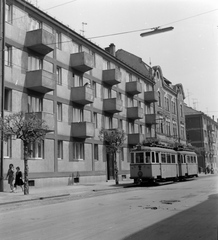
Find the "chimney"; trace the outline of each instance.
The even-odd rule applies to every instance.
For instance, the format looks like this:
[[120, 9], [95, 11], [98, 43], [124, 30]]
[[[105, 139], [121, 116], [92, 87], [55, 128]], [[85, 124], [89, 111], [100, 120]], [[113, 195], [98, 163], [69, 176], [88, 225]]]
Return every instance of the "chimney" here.
[[213, 121], [214, 119], [214, 114], [212, 117]]
[[115, 56], [115, 46], [112, 42], [109, 46], [110, 47], [105, 48], [106, 51], [112, 55]]

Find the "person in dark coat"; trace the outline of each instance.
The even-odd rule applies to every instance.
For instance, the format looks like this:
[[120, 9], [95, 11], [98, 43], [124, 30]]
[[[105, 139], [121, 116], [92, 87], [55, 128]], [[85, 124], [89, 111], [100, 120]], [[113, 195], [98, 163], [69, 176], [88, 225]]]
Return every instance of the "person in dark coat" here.
[[20, 171], [20, 167], [18, 167], [20, 166], [16, 167], [16, 171], [17, 169], [15, 180], [14, 186], [17, 190], [17, 186], [20, 186], [23, 192], [23, 186], [24, 184], [22, 178], [22, 172]]
[[10, 185], [11, 191], [12, 192], [14, 192], [14, 188], [13, 184], [14, 178], [14, 168], [13, 164], [10, 164], [9, 167], [6, 177], [7, 180], [8, 178], [8, 184]]

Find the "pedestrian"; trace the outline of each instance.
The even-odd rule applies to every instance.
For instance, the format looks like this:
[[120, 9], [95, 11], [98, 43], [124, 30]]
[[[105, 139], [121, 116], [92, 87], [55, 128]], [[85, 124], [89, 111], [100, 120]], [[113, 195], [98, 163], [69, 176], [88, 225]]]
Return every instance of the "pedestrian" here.
[[14, 187], [13, 183], [14, 179], [14, 168], [13, 164], [9, 164], [9, 168], [6, 176], [6, 179], [8, 179], [8, 183], [10, 186], [11, 192], [14, 192]]
[[19, 166], [17, 167], [16, 168], [17, 171], [16, 174], [14, 186], [16, 190], [18, 185], [19, 186], [20, 186], [23, 192], [23, 186], [24, 184], [22, 178], [22, 173]]

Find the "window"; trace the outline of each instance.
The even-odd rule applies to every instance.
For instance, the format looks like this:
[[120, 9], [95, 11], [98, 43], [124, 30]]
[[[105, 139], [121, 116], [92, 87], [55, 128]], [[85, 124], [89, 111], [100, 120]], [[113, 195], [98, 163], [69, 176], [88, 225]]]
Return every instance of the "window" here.
[[4, 104], [4, 110], [9, 111], [13, 110], [12, 109], [12, 90], [10, 89], [5, 88], [5, 94], [4, 99], [5, 97]]
[[144, 153], [136, 153], [136, 163], [144, 163], [144, 158], [143, 160], [144, 156]]
[[74, 142], [73, 145], [73, 159], [76, 160], [84, 160], [84, 143], [80, 143]]
[[159, 154], [160, 153], [156, 152], [156, 163], [159, 163]]
[[29, 114], [31, 112], [42, 112], [43, 109], [42, 98], [35, 97], [31, 96], [28, 96], [28, 110]]
[[98, 148], [98, 144], [94, 144], [94, 160], [99, 160], [99, 155]]
[[41, 28], [41, 23], [37, 20], [31, 17], [29, 17], [29, 31], [36, 30]]
[[62, 140], [58, 140], [57, 145], [57, 151], [58, 159], [63, 159], [63, 141]]
[[158, 92], [158, 106], [162, 107], [161, 106], [161, 94], [159, 90]]
[[134, 163], [134, 153], [131, 153], [131, 163]]
[[83, 122], [84, 117], [83, 114], [83, 109], [77, 108], [73, 108], [73, 122]]
[[121, 118], [119, 121], [119, 128], [123, 130], [123, 120]]
[[119, 153], [120, 155], [120, 161], [124, 161], [124, 150], [125, 149], [121, 148]]
[[11, 156], [11, 136], [6, 139], [8, 140], [4, 140], [4, 157], [6, 158], [10, 158]]
[[57, 65], [56, 71], [57, 79], [57, 83], [58, 85], [62, 85], [62, 71], [61, 67], [58, 67]]
[[167, 121], [166, 124], [166, 133], [169, 137], [171, 133], [170, 132], [170, 122]]
[[145, 161], [146, 163], [150, 163], [150, 152], [146, 152], [145, 155]]
[[97, 89], [96, 82], [93, 81], [92, 84], [93, 92], [95, 99], [97, 96]]
[[8, 45], [6, 45], [5, 48], [5, 65], [8, 66], [12, 66], [12, 47]]
[[105, 129], [112, 129], [112, 117], [109, 117], [105, 116]]
[[167, 163], [171, 163], [171, 155], [169, 154], [167, 154]]
[[5, 21], [9, 23], [12, 23], [12, 5], [6, 4], [5, 5]]
[[40, 141], [42, 142], [38, 142], [30, 143], [29, 146], [30, 154], [30, 158], [41, 159], [45, 158], [44, 157], [44, 141]]
[[180, 116], [183, 117], [183, 107], [181, 103], [180, 106]]
[[98, 115], [95, 111], [93, 114], [93, 117], [96, 130], [98, 127]]
[[152, 152], [152, 163], [155, 163], [155, 154], [156, 153]]
[[177, 138], [177, 124], [175, 123], [173, 123], [173, 137], [176, 138]]
[[55, 37], [56, 35], [56, 48], [61, 50], [61, 33], [56, 33]]
[[28, 56], [28, 71], [32, 71], [42, 69], [42, 60], [33, 56]]
[[58, 121], [62, 121], [62, 103], [59, 103], [58, 101], [57, 106], [57, 119]]
[[183, 126], [181, 126], [181, 138], [184, 139], [185, 137], [185, 131]]
[[174, 101], [171, 102], [172, 106], [172, 113], [175, 114], [176, 114], [176, 106]]
[[169, 110], [169, 100], [166, 96], [165, 98], [165, 108], [168, 112]]
[[172, 155], [172, 163], [175, 163], [175, 155]]
[[166, 155], [162, 153], [161, 156], [161, 161], [162, 163], [166, 163]]

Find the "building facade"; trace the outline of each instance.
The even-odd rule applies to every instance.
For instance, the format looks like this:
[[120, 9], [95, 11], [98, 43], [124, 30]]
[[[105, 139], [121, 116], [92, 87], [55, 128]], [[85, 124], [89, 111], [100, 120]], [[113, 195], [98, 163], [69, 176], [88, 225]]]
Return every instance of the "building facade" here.
[[198, 163], [201, 170], [205, 170], [207, 167], [211, 169], [212, 168], [217, 169], [218, 165], [218, 122], [214, 120], [214, 117], [212, 118], [200, 111], [198, 111], [190, 107], [186, 106], [185, 107], [185, 111], [186, 129], [187, 139], [189, 143], [197, 148], [198, 152]]
[[[146, 114], [154, 114], [153, 102], [157, 100], [154, 96], [154, 82], [149, 71], [145, 74], [132, 67], [115, 56], [115, 47], [112, 43], [106, 50], [101, 48], [24, 0], [7, 0], [5, 7], [5, 21], [1, 20], [1, 26], [5, 25], [4, 49], [1, 53], [4, 58], [4, 73], [1, 77], [1, 83], [4, 83], [4, 107], [3, 111], [5, 115], [21, 111], [26, 113], [35, 112], [39, 118], [45, 120], [52, 133], [48, 133], [44, 141], [40, 144], [34, 144], [30, 146], [32, 151], [29, 161], [29, 178], [35, 186], [42, 186], [54, 184], [72, 184], [75, 180], [80, 182], [101, 181], [113, 179], [113, 160], [109, 157], [103, 144], [99, 139], [99, 132], [101, 128], [110, 129], [119, 128], [124, 130], [126, 134], [126, 140], [123, 148], [117, 156], [118, 162], [119, 174], [125, 176], [129, 174], [129, 149], [147, 137], [151, 137], [155, 134], [152, 125], [146, 124]], [[23, 168], [23, 156], [22, 141], [11, 138], [3, 144], [4, 151], [2, 171], [4, 176], [10, 163]]]
[[155, 83], [154, 88], [151, 94], [154, 100], [152, 108], [148, 107], [152, 105], [147, 105], [147, 110], [145, 118], [145, 122], [146, 126], [151, 134], [146, 136], [147, 140], [150, 141], [156, 140], [160, 143], [169, 146], [186, 145], [185, 123], [184, 106], [184, 101], [185, 97], [182, 84], [171, 85], [173, 84], [162, 75], [162, 70], [159, 66], [151, 67], [142, 61], [142, 59], [136, 56], [121, 49], [117, 51], [116, 56], [118, 58], [145, 75], [150, 75]]

